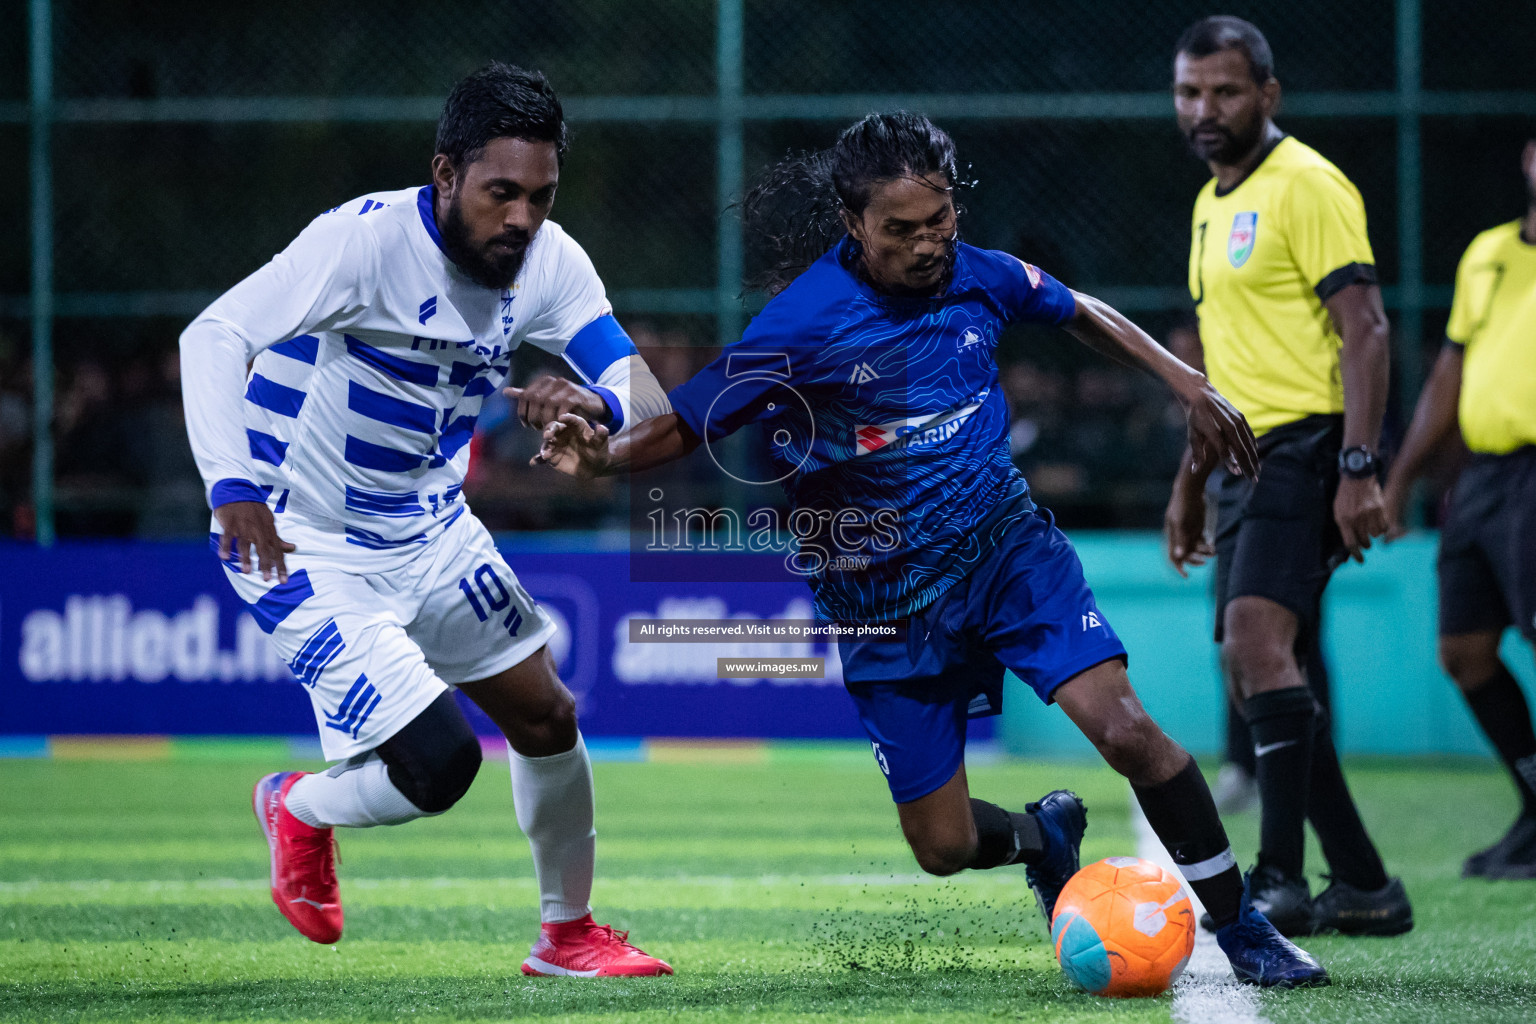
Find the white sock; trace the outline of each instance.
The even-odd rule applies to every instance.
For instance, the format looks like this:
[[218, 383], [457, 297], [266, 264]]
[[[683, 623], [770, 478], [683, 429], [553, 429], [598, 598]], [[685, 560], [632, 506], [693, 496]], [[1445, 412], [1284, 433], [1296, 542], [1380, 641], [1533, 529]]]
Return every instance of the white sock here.
[[374, 752], [338, 764], [325, 772], [303, 776], [287, 791], [286, 804], [290, 814], [313, 827], [367, 827], [398, 824], [426, 815], [402, 794], [389, 779], [387, 766]]
[[594, 871], [595, 845], [593, 780], [590, 761], [584, 741], [579, 733], [574, 749], [546, 757], [527, 758], [508, 747], [516, 820], [530, 842], [541, 898], [541, 921], [548, 923], [576, 920], [590, 913], [589, 900]]

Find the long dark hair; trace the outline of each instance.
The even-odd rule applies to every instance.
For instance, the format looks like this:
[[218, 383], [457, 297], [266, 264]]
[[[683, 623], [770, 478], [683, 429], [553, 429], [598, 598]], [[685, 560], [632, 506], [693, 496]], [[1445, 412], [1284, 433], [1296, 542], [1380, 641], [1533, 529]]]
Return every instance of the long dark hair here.
[[791, 154], [766, 170], [748, 191], [739, 206], [743, 220], [748, 255], [753, 266], [744, 279], [745, 288], [777, 294], [846, 234], [840, 211], [862, 216], [876, 185], [908, 175], [941, 176], [955, 190], [973, 183], [960, 180], [953, 139], [924, 116], [899, 110], [892, 113], [870, 114], [843, 131], [829, 149]]

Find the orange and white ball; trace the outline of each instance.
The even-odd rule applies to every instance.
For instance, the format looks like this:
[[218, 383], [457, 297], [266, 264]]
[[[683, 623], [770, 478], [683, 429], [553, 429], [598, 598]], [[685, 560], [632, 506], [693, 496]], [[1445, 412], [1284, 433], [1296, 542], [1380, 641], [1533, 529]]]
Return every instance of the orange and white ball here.
[[1166, 991], [1182, 973], [1194, 948], [1195, 916], [1191, 902], [1180, 880], [1152, 862], [1134, 857], [1112, 857], [1084, 867], [1070, 879], [1057, 900], [1052, 927], [1052, 941], [1059, 963], [1069, 979], [1092, 994], [1115, 997], [1154, 996]]

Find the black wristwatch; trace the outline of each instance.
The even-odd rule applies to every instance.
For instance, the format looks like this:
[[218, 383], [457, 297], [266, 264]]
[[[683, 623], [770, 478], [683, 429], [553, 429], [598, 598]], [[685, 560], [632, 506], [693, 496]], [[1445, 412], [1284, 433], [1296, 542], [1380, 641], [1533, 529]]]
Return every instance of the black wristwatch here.
[[1351, 479], [1369, 479], [1376, 476], [1380, 463], [1376, 454], [1367, 445], [1360, 445], [1341, 450], [1338, 459], [1338, 467], [1341, 475]]

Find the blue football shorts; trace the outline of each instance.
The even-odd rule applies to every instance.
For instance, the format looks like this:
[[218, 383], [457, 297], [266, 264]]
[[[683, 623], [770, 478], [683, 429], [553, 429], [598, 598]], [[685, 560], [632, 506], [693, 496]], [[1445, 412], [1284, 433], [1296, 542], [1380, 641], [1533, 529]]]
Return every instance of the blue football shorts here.
[[952, 778], [963, 762], [967, 719], [1001, 713], [1004, 670], [1011, 670], [1048, 705], [1058, 687], [1093, 666], [1112, 659], [1128, 660], [1126, 650], [1097, 606], [1073, 546], [1046, 509], [1040, 509], [1012, 525], [996, 548], [937, 601], [910, 617], [905, 642], [839, 640], [845, 682], [896, 803], [907, 803], [937, 790]]

